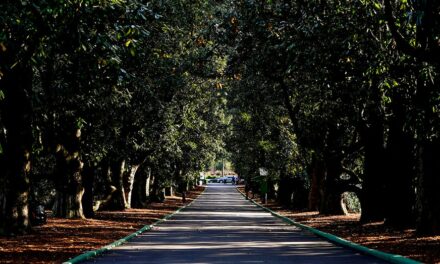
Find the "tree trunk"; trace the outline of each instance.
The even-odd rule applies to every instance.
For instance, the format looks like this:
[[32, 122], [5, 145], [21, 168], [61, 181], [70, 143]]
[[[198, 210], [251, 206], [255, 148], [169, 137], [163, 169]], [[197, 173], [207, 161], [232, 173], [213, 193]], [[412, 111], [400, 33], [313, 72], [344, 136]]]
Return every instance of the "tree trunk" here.
[[32, 88], [32, 71], [30, 67], [25, 67], [18, 64], [15, 68], [7, 72], [3, 78], [0, 78], [0, 85], [5, 97], [1, 102], [1, 120], [3, 123], [5, 131], [5, 142], [3, 142], [3, 152], [1, 157], [0, 186], [1, 199], [0, 204], [0, 233], [12, 234], [20, 234], [25, 233], [30, 230], [29, 215], [29, 174], [31, 165], [30, 160], [33, 140], [32, 131], [32, 110], [29, 96]]
[[181, 194], [182, 198], [182, 202], [185, 203], [186, 201], [186, 195], [188, 188], [188, 183], [185, 179], [181, 179], [178, 185], [179, 191]]
[[267, 180], [267, 184], [268, 190], [267, 190], [268, 192], [267, 193], [268, 199], [276, 199], [275, 183], [272, 179], [272, 178], [269, 177]]
[[[439, 99], [438, 83], [433, 83], [427, 80], [425, 76], [424, 70], [426, 66], [421, 61], [417, 61], [416, 70], [417, 70], [416, 93], [415, 98], [418, 122], [417, 131], [417, 189], [416, 206], [417, 210], [416, 227], [417, 233], [421, 235], [440, 235], [440, 208], [439, 204], [440, 198], [440, 161], [440, 139], [439, 132], [440, 120], [438, 114], [434, 109], [438, 107]], [[436, 64], [434, 69], [438, 72], [440, 65]], [[434, 81], [439, 82], [438, 77]]]
[[364, 172], [365, 173], [361, 194], [359, 198], [361, 203], [362, 209], [361, 222], [365, 223], [368, 222], [380, 221], [384, 220], [384, 179], [386, 175], [384, 175], [385, 168], [383, 142], [381, 139], [376, 138], [375, 142], [373, 132], [366, 136], [371, 138], [365, 143]]
[[52, 209], [54, 216], [68, 218], [85, 218], [83, 212], [82, 203], [82, 199], [84, 192], [84, 188], [83, 188], [80, 180], [81, 176], [79, 172], [78, 172], [73, 175], [67, 176], [65, 177], [70, 177], [72, 180], [69, 185], [65, 190], [67, 192], [60, 192], [58, 189], [57, 191], [54, 205]]
[[165, 196], [175, 196], [175, 194], [174, 189], [172, 185], [165, 187]]
[[289, 176], [284, 170], [281, 170], [280, 175], [278, 192], [277, 193], [277, 201], [282, 205], [289, 208], [292, 206], [293, 185]]
[[341, 215], [345, 212], [342, 210], [341, 201], [342, 190], [340, 189], [339, 182], [339, 178], [342, 173], [342, 168], [340, 159], [336, 157], [330, 157], [326, 159], [325, 164], [326, 169], [325, 172], [325, 176], [322, 180], [321, 189], [320, 193], [321, 197], [319, 210], [320, 214], [331, 215]]
[[123, 175], [124, 177], [125, 163], [125, 159], [122, 158], [117, 160], [112, 164], [112, 185], [116, 187], [116, 191], [113, 194], [113, 202], [112, 200], [113, 205], [109, 207], [111, 208], [109, 209], [118, 210], [123, 210], [128, 207], [125, 195], [124, 184]]
[[307, 209], [308, 203], [308, 191], [309, 191], [305, 186], [305, 180], [299, 177], [295, 177], [291, 179], [291, 183], [293, 187], [293, 192], [290, 199], [292, 204], [291, 208], [298, 210], [302, 210]]
[[[187, 176], [187, 172], [181, 161], [176, 161], [174, 171], [174, 175], [173, 179], [177, 184], [178, 188], [178, 192], [180, 193], [182, 198], [182, 202], [185, 203], [186, 201], [186, 193], [188, 189], [189, 180], [188, 180]], [[222, 159], [222, 164], [224, 162]], [[224, 164], [223, 164], [223, 168], [224, 166]]]
[[310, 170], [310, 180], [311, 184], [308, 197], [308, 209], [311, 210], [319, 210], [319, 206], [321, 199], [320, 191], [321, 187], [321, 184], [324, 177], [325, 171], [323, 162], [319, 160], [316, 156], [317, 155], [313, 155]]
[[145, 185], [145, 195], [147, 198], [147, 200], [150, 196], [150, 188], [152, 179], [151, 174], [151, 169], [149, 168], [147, 168], [147, 171]]
[[419, 170], [417, 200], [418, 213], [416, 229], [419, 234], [426, 235], [440, 235], [440, 209], [439, 205], [440, 197], [440, 193], [439, 189], [440, 183], [440, 177], [437, 176], [440, 174], [440, 163], [438, 162], [440, 159], [440, 139], [436, 139], [435, 141], [424, 142], [419, 145]]
[[125, 159], [121, 158], [117, 158], [115, 159], [108, 159], [105, 165], [107, 171], [105, 176], [107, 184], [106, 182], [107, 196], [102, 200], [98, 201], [96, 206], [94, 210], [123, 210], [128, 207], [126, 198], [125, 194], [124, 181]]
[[56, 182], [56, 196], [54, 205], [52, 209], [55, 216], [69, 218], [85, 218], [84, 214], [83, 214], [82, 199], [84, 193], [84, 189], [82, 185], [82, 178], [81, 173], [83, 165], [78, 152], [79, 146], [79, 140], [81, 133], [80, 129], [77, 129], [73, 140], [78, 142], [72, 142], [69, 147], [70, 150], [61, 145], [57, 145], [56, 156], [55, 180]]
[[133, 187], [134, 185], [135, 180], [135, 176], [140, 166], [141, 165], [132, 165], [130, 171], [128, 179], [128, 183], [127, 202], [127, 208], [131, 208], [132, 204]]
[[397, 94], [393, 96], [392, 103], [393, 118], [390, 121], [390, 126], [388, 135], [387, 154], [389, 158], [389, 164], [387, 172], [386, 183], [386, 197], [385, 212], [386, 224], [398, 228], [405, 228], [414, 226], [415, 222], [415, 213], [413, 209], [415, 202], [415, 190], [414, 181], [416, 172], [414, 171], [415, 163], [415, 156], [413, 152], [415, 143], [412, 135], [405, 131], [406, 113], [400, 96]]
[[150, 196], [150, 183], [154, 177], [151, 177], [151, 172], [150, 168], [145, 166], [141, 166], [137, 171], [135, 175], [133, 191], [132, 200], [132, 204], [130, 205], [134, 208], [144, 208], [147, 204], [149, 202]]
[[360, 131], [360, 139], [364, 148], [364, 175], [361, 194], [359, 198], [361, 203], [362, 212], [360, 221], [364, 223], [384, 220], [384, 203], [385, 187], [386, 169], [384, 142], [384, 130], [383, 121], [377, 111], [377, 106], [369, 106], [373, 109], [368, 109], [369, 113], [369, 117], [368, 124], [362, 124]]
[[[79, 161], [66, 161], [64, 157], [64, 162], [57, 162], [58, 171], [57, 176], [66, 181], [57, 185], [57, 192], [55, 197], [55, 201], [54, 205], [52, 209], [54, 216], [60, 217], [71, 218], [85, 218], [83, 211], [82, 204], [82, 198], [84, 193], [84, 189], [82, 185], [81, 173], [81, 169], [82, 163]], [[70, 168], [64, 169], [60, 168], [61, 166]], [[77, 163], [74, 165], [70, 163]]]
[[163, 202], [165, 199], [165, 195], [163, 187], [160, 184], [159, 178], [156, 174], [152, 179], [150, 195], [150, 201], [157, 202]]
[[89, 165], [84, 167], [83, 174], [83, 180], [84, 194], [82, 198], [82, 203], [84, 216], [87, 218], [93, 218], [95, 214], [94, 213], [93, 207], [94, 201], [94, 194], [93, 187], [94, 181], [95, 167]]

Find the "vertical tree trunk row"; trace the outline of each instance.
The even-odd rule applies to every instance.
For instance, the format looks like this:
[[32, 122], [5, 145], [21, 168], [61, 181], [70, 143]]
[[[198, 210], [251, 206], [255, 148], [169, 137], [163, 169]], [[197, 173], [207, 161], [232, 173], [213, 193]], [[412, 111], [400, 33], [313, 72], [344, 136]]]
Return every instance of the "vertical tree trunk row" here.
[[438, 190], [438, 186], [440, 186], [440, 177], [438, 176], [440, 172], [440, 163], [438, 162], [440, 159], [440, 139], [435, 142], [431, 142], [423, 144], [419, 147], [419, 170], [420, 174], [418, 180], [417, 206], [418, 210], [417, 227], [418, 234], [440, 234], [440, 209], [438, 205], [440, 198], [440, 193]]
[[33, 136], [32, 133], [32, 114], [30, 98], [32, 85], [32, 71], [30, 67], [19, 64], [14, 68], [7, 72], [3, 78], [0, 78], [0, 86], [5, 96], [1, 103], [2, 120], [5, 131], [5, 136], [3, 148], [3, 152], [0, 157], [2, 168], [0, 171], [0, 207], [0, 233], [17, 234], [25, 233], [30, 229], [29, 214], [29, 193], [30, 189], [29, 180], [29, 175], [31, 167], [30, 157], [32, 149]]

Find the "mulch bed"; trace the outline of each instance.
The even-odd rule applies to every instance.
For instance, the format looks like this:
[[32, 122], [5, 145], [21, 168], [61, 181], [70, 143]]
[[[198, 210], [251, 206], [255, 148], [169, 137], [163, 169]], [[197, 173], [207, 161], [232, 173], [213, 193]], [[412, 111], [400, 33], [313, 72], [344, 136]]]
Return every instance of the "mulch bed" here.
[[[180, 197], [167, 197], [164, 203], [152, 203], [145, 209], [128, 209], [124, 211], [107, 211], [97, 212], [95, 219], [76, 220], [48, 217], [48, 221], [46, 225], [34, 227], [32, 233], [26, 235], [13, 237], [0, 237], [0, 263], [61, 263], [85, 251], [97, 249], [134, 232], [144, 226], [152, 223], [168, 214], [173, 212], [183, 205]], [[187, 194], [187, 203], [192, 201], [203, 192], [204, 187], [198, 187]]]
[[[414, 229], [396, 230], [386, 226], [383, 222], [377, 222], [365, 224], [359, 224], [360, 214], [340, 215], [335, 216], [321, 215], [316, 211], [294, 211], [284, 208], [271, 199], [265, 206], [282, 215], [291, 218], [298, 222], [362, 245], [374, 249], [411, 258], [426, 263], [440, 263], [440, 236], [417, 236]], [[244, 192], [244, 187], [239, 187], [240, 191]]]

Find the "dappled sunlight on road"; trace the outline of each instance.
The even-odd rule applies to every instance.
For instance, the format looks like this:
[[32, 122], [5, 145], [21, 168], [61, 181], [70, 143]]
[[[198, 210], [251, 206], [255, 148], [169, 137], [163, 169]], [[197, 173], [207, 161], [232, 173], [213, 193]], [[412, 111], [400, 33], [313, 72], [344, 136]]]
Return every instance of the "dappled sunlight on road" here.
[[162, 224], [154, 227], [152, 231], [143, 233], [129, 243], [117, 248], [94, 261], [98, 263], [146, 263], [209, 263], [370, 263], [382, 263], [381, 261], [341, 248], [301, 230], [294, 226], [287, 225], [278, 219], [247, 201], [237, 192], [234, 185], [210, 184], [204, 193], [190, 207], [186, 208]]
[[328, 243], [322, 242], [312, 242], [308, 241], [302, 242], [281, 242], [275, 243], [268, 241], [257, 241], [253, 242], [232, 242], [220, 244], [215, 242], [207, 243], [206, 242], [200, 243], [182, 243], [170, 245], [171, 244], [160, 244], [156, 243], [152, 244], [148, 243], [136, 243], [137, 248], [141, 249], [150, 250], [168, 250], [166, 249], [174, 250], [197, 249], [237, 249], [266, 248], [274, 248], [294, 245], [295, 246], [309, 247], [313, 248], [317, 246], [324, 247], [332, 247]]
[[[233, 211], [215, 212], [205, 211], [201, 211], [199, 212], [198, 212], [197, 216], [206, 215], [211, 215], [216, 216], [220, 215], [231, 217], [231, 216], [250, 217], [254, 218], [257, 217], [267, 218], [268, 216], [268, 214], [267, 213], [259, 212], [241, 212]], [[194, 212], [182, 212], [181, 215], [192, 215], [193, 213]]]

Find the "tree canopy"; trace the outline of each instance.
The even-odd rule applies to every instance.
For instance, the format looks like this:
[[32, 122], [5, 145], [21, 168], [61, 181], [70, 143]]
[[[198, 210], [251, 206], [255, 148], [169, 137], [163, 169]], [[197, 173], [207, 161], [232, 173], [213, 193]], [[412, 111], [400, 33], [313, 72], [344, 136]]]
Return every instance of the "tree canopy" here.
[[[138, 207], [164, 198], [164, 188], [176, 188], [183, 196], [215, 159], [230, 158], [236, 170], [254, 192], [266, 192], [286, 206], [316, 210], [324, 214], [344, 214], [341, 201], [343, 193], [350, 192], [359, 197], [363, 222], [382, 220], [394, 227], [416, 227], [420, 234], [440, 234], [440, 209], [439, 205], [440, 167], [437, 161], [440, 157], [439, 44], [440, 5], [434, 1], [363, 0], [359, 1], [241, 0], [237, 1], [85, 0], [59, 1], [52, 0], [16, 1], [4, 0], [0, 7], [0, 233], [23, 233], [30, 229], [29, 208], [37, 204], [49, 205], [56, 216], [70, 218], [90, 218], [96, 210], [122, 210], [129, 207]], [[267, 170], [268, 176], [260, 175], [260, 169]]]

